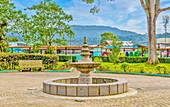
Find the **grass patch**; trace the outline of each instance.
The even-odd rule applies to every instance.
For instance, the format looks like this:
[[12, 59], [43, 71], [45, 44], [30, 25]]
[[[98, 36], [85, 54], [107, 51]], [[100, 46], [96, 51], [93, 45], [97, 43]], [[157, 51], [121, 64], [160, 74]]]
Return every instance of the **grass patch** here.
[[64, 65], [65, 62], [57, 62], [57, 65], [55, 69], [59, 69], [60, 67]]
[[[123, 64], [127, 64], [129, 66], [126, 66], [126, 72], [136, 72], [143, 73], [158, 74], [170, 74], [170, 64], [166, 63], [162, 63], [155, 65], [151, 65], [144, 63], [120, 63], [116, 65], [111, 64], [113, 63], [104, 62], [100, 65], [102, 66], [106, 66], [110, 69], [108, 69], [109, 71], [120, 72], [124, 72], [124, 69], [122, 67]], [[158, 67], [159, 66], [166, 68], [167, 69], [157, 69]], [[166, 72], [163, 71], [167, 70], [166, 71]]]

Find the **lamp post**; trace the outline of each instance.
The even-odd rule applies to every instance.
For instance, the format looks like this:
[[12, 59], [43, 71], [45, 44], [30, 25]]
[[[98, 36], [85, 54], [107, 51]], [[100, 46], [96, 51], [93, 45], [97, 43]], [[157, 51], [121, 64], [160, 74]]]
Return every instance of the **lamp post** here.
[[167, 15], [162, 17], [164, 25], [163, 24], [165, 31], [165, 49], [166, 47], [166, 39], [167, 29], [167, 25], [169, 20], [169, 16]]

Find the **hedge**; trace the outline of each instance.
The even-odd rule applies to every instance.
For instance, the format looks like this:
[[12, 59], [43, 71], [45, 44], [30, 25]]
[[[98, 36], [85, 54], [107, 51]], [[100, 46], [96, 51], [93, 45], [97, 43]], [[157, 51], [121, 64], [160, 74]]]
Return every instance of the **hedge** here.
[[147, 62], [148, 58], [146, 57], [119, 57], [119, 59], [121, 63], [125, 62], [130, 63], [143, 63]]
[[[59, 61], [60, 62], [65, 62], [70, 60], [71, 58], [71, 56], [69, 55], [58, 55]], [[72, 61], [75, 62], [76, 62], [76, 56], [72, 56]]]
[[46, 69], [55, 67], [57, 64], [58, 59], [57, 55], [40, 54], [20, 54], [6, 53], [2, 54], [1, 52], [0, 57], [1, 66], [0, 64], [1, 69], [15, 69], [18, 64], [19, 60], [42, 60], [43, 62], [43, 64]]
[[160, 63], [170, 63], [170, 58], [158, 58]]
[[[120, 63], [125, 63], [123, 62], [132, 63], [143, 63], [147, 62], [148, 58], [146, 57], [119, 57]], [[93, 56], [92, 59], [93, 60], [97, 57], [100, 59], [102, 59], [102, 62], [110, 62], [109, 59], [109, 57], [99, 56]], [[158, 58], [160, 63], [170, 63], [170, 58]]]
[[92, 56], [92, 58], [93, 62], [95, 58], [98, 57], [100, 59], [102, 59], [102, 62], [110, 62], [109, 59], [109, 57], [99, 56]]

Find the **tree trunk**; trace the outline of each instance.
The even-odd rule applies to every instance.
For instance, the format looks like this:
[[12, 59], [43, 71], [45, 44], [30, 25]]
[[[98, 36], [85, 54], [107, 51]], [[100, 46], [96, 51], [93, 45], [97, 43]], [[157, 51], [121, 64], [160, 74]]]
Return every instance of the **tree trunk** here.
[[156, 47], [156, 25], [157, 15], [158, 17], [157, 13], [157, 10], [155, 8], [154, 0], [150, 0], [148, 5], [149, 5], [150, 8], [148, 14], [147, 12], [147, 17], [148, 33], [148, 63], [150, 64], [154, 64], [158, 63], [158, 59], [156, 55], [157, 48]]
[[153, 19], [150, 14], [147, 18], [148, 28], [148, 63], [150, 64], [154, 64], [158, 63], [158, 59], [156, 55], [156, 49], [157, 51], [156, 44], [156, 18], [154, 17]]

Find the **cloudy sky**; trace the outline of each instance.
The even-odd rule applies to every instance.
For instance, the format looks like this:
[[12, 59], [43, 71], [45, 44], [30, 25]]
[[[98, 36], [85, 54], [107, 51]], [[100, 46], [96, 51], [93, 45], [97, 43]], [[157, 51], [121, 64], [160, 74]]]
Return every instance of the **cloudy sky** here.
[[[101, 1], [99, 6], [100, 10], [101, 11], [97, 14], [92, 15], [90, 12], [89, 12], [92, 7], [98, 4], [98, 2], [96, 2], [92, 4], [87, 4], [83, 2], [81, 1], [83, 0], [51, 0], [53, 1], [58, 5], [63, 8], [64, 11], [69, 14], [73, 16], [73, 21], [69, 23], [72, 25], [100, 25], [107, 26], [116, 27], [120, 29], [133, 31], [139, 33], [145, 34], [147, 31], [146, 20], [146, 16], [141, 6], [140, 1], [141, 0], [115, 0], [114, 2], [110, 2], [107, 0], [99, 0]], [[37, 4], [42, 0], [13, 0], [17, 8], [24, 11], [23, 9], [27, 7], [31, 7], [33, 4]], [[170, 10], [160, 14], [157, 21], [157, 33], [163, 33], [164, 31], [162, 19], [162, 16], [167, 15], [169, 15], [170, 17]], [[161, 0], [161, 7], [165, 7], [170, 6], [170, 0]], [[29, 15], [34, 14], [34, 13], [30, 11], [23, 12], [26, 13]], [[170, 22], [168, 25], [168, 32], [170, 32]]]

